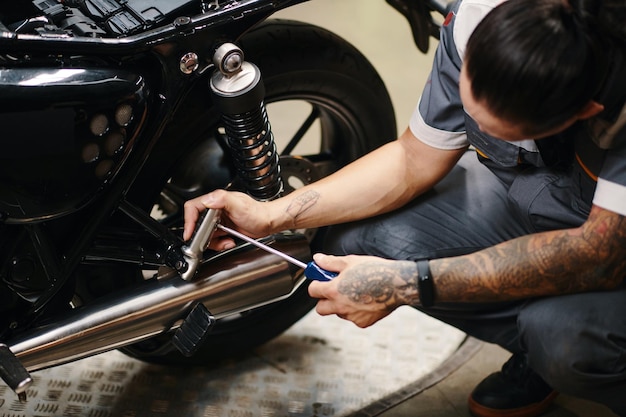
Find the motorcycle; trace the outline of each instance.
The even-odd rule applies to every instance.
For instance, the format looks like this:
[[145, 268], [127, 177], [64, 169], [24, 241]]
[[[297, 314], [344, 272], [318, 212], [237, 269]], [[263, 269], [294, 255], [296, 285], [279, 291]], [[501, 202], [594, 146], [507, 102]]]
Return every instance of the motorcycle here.
[[[217, 253], [204, 249], [219, 218], [213, 212], [203, 218], [190, 242], [182, 241], [183, 203], [219, 187], [243, 191], [260, 200], [271, 200], [327, 175], [396, 136], [395, 114], [385, 86], [369, 60], [346, 41], [325, 29], [301, 22], [271, 18], [276, 12], [308, 0], [34, 0], [0, 5], [0, 346], [0, 377], [23, 400], [32, 381], [29, 373], [115, 349], [145, 361], [174, 365], [207, 364], [258, 346], [285, 331], [313, 307], [302, 270], [241, 240], [234, 249]], [[437, 15], [446, 16], [450, 5], [444, 0], [386, 0], [409, 20], [417, 49], [426, 53], [431, 37], [438, 38]], [[323, 237], [324, 229], [286, 231], [260, 240], [294, 258], [306, 260]], [[302, 108], [302, 120], [279, 149], [266, 109], [278, 105], [285, 111]]]

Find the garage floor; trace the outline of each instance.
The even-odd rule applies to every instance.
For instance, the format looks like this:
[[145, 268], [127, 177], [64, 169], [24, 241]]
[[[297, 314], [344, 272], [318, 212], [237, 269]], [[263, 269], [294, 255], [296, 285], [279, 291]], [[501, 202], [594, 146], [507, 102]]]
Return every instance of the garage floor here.
[[351, 323], [335, 317], [322, 317], [312, 311], [282, 335], [246, 355], [213, 366], [181, 369], [147, 364], [114, 351], [61, 366], [33, 373], [34, 383], [27, 391], [28, 401], [22, 404], [11, 391], [0, 385], [0, 417], [23, 417], [87, 416], [96, 417], [150, 417], [173, 416], [198, 417], [229, 416], [350, 416], [367, 409], [381, 411], [396, 403], [424, 387], [415, 383], [428, 377], [459, 351], [464, 352], [476, 345], [465, 343], [465, 334], [405, 306], [390, 317], [367, 329], [359, 329]]
[[114, 351], [72, 363], [33, 373], [34, 383], [27, 391], [28, 401], [20, 403], [12, 391], [0, 385], [0, 417], [46, 417], [69, 416], [112, 417], [156, 417], [182, 415], [186, 417], [251, 416], [349, 416], [384, 398], [410, 388], [413, 383], [427, 376], [453, 355], [465, 340], [465, 335], [452, 327], [446, 326], [406, 306], [369, 329], [359, 329], [351, 323], [335, 317], [322, 317], [312, 311], [282, 335], [248, 354], [212, 367], [201, 367], [184, 369], [146, 364]]
[[[467, 394], [483, 377], [497, 369], [509, 356], [500, 348], [469, 338], [457, 330], [406, 307], [366, 330], [334, 317], [320, 317], [313, 311], [281, 336], [247, 355], [210, 367], [180, 369], [146, 364], [115, 351], [54, 368], [33, 373], [34, 384], [28, 391], [28, 401], [22, 404], [5, 385], [0, 385], [0, 417], [258, 417], [316, 417], [371, 416], [394, 417], [469, 417], [466, 407]], [[609, 417], [614, 416], [603, 407], [561, 395], [546, 417]]]

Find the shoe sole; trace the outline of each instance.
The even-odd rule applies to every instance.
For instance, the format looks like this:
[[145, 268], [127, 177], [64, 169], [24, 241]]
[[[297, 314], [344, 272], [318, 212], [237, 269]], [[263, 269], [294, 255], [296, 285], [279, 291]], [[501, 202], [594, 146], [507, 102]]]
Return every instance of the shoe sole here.
[[486, 407], [473, 400], [470, 396], [468, 403], [469, 412], [475, 417], [535, 417], [540, 415], [546, 411], [558, 395], [558, 392], [552, 391], [543, 401], [519, 408], [513, 409], [495, 409]]

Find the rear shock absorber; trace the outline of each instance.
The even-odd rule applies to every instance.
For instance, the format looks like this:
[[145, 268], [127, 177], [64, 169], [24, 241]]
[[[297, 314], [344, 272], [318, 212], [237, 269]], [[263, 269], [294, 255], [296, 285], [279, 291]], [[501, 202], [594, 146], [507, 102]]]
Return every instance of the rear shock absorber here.
[[244, 60], [243, 51], [233, 43], [225, 43], [218, 48], [212, 59], [217, 69], [211, 77], [210, 85], [214, 101], [222, 113], [222, 118], [228, 143], [237, 173], [247, 193], [258, 200], [270, 200], [280, 196], [284, 188], [280, 170], [279, 157], [264, 103], [265, 90], [261, 78], [260, 70], [253, 64]]

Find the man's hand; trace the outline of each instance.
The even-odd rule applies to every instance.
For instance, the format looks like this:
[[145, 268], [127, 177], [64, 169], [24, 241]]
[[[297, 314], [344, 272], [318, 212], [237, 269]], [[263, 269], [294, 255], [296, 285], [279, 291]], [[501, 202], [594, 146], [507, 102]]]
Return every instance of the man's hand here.
[[316, 310], [320, 315], [329, 315], [333, 314], [350, 321], [363, 328], [371, 325], [390, 314], [393, 310], [402, 305], [419, 305], [419, 299], [416, 282], [417, 278], [416, 263], [409, 261], [393, 261], [376, 257], [351, 255], [341, 257], [317, 254], [313, 258], [321, 268], [341, 273], [330, 282], [312, 282], [309, 287], [309, 294], [313, 297], [319, 299]]
[[[255, 200], [246, 194], [238, 192], [230, 192], [223, 190], [218, 190], [188, 201], [184, 204], [184, 228], [183, 239], [187, 242], [192, 236], [201, 212], [209, 208], [222, 210], [221, 222], [251, 237], [261, 237], [273, 233], [269, 228], [269, 214], [264, 203]], [[234, 246], [232, 238], [224, 236], [223, 232], [216, 230], [210, 244], [210, 248], [214, 250], [221, 250], [228, 249]]]

